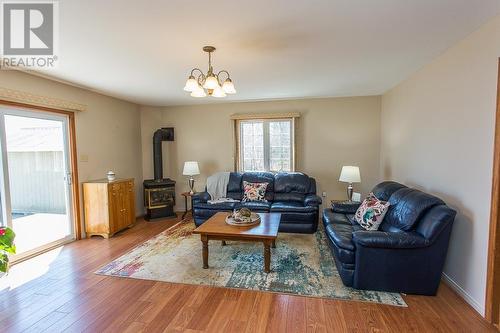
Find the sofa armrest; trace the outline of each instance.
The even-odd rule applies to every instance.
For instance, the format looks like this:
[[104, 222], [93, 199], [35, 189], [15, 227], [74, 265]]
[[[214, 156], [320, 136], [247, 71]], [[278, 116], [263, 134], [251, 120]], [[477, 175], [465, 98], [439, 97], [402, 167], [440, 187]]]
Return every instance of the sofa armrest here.
[[194, 194], [193, 194], [191, 198], [192, 198], [192, 204], [201, 203], [205, 203], [212, 198], [208, 192], [199, 192]]
[[317, 206], [321, 205], [322, 201], [322, 200], [318, 195], [312, 194], [307, 194], [305, 197], [304, 201], [304, 205], [307, 206]]
[[425, 238], [415, 232], [394, 232], [372, 231], [355, 231], [353, 234], [353, 241], [356, 245], [373, 248], [409, 249], [426, 247], [430, 245], [430, 242]]
[[333, 212], [344, 214], [355, 214], [357, 210], [361, 204], [360, 202], [332, 202], [332, 208]]

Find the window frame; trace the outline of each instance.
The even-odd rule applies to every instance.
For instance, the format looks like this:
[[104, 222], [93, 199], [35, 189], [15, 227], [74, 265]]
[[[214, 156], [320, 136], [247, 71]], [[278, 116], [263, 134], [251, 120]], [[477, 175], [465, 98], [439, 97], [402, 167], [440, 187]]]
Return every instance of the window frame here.
[[257, 171], [276, 173], [280, 171], [270, 171], [270, 136], [269, 132], [270, 128], [269, 124], [272, 122], [286, 121], [290, 123], [290, 172], [294, 172], [296, 168], [296, 139], [295, 135], [296, 131], [295, 126], [295, 117], [277, 117], [275, 118], [265, 117], [263, 118], [257, 118], [235, 119], [235, 135], [236, 139], [235, 146], [236, 144], [235, 154], [236, 158], [235, 169], [239, 172], [245, 172], [243, 166], [244, 160], [243, 155], [244, 153], [242, 145], [244, 141], [242, 136], [243, 134], [241, 130], [242, 123], [252, 123], [259, 122], [263, 123], [263, 136], [264, 158], [264, 166], [265, 170], [259, 170]]

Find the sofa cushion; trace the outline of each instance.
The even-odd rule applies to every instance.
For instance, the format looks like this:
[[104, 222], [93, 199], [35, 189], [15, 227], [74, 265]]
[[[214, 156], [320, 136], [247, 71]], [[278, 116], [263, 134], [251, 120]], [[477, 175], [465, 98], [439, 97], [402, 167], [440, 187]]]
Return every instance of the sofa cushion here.
[[[244, 172], [241, 178], [242, 182], [244, 181], [252, 183], [268, 183], [266, 190], [265, 199], [269, 201], [274, 201], [274, 183], [275, 179], [273, 174], [269, 172]], [[241, 190], [243, 193], [243, 183], [241, 183]]]
[[309, 180], [310, 184], [309, 189], [307, 193], [311, 194], [315, 194], [317, 193], [316, 184], [316, 180], [314, 178], [310, 177], [309, 176]]
[[354, 242], [353, 244], [352, 240], [353, 234], [353, 229], [352, 225], [333, 223], [325, 226], [325, 230], [327, 234], [338, 247], [348, 250], [353, 251], [355, 250]]
[[323, 213], [323, 221], [326, 233], [330, 238], [338, 247], [352, 251], [356, 250], [352, 241], [353, 225], [349, 221], [343, 214], [334, 213], [329, 209], [325, 209]]
[[271, 206], [271, 202], [261, 201], [249, 201], [245, 202], [237, 203], [234, 207], [235, 209], [246, 208], [250, 209], [252, 211], [265, 212], [269, 212]]
[[311, 206], [304, 206], [304, 204], [297, 202], [274, 202], [271, 206], [271, 212], [313, 212], [317, 210], [317, 207]]
[[454, 221], [456, 215], [456, 211], [446, 206], [442, 205], [437, 205], [432, 208], [423, 216], [416, 229], [418, 233], [433, 243], [436, 239], [445, 228]]
[[275, 193], [275, 200], [277, 201], [304, 202], [305, 196], [305, 194], [291, 192], [289, 193]]
[[381, 183], [380, 183], [373, 188], [372, 193], [380, 200], [384, 201], [388, 201], [391, 195], [398, 190], [399, 190], [406, 187], [405, 185], [392, 181], [386, 181]]
[[290, 172], [288, 173], [279, 173], [275, 175], [275, 179], [274, 190], [275, 193], [284, 193], [295, 192], [304, 194], [309, 193], [310, 185], [310, 178], [306, 175], [302, 173], [298, 172]]
[[412, 229], [417, 221], [432, 207], [438, 205], [444, 205], [444, 202], [440, 199], [436, 197], [418, 190], [407, 188], [402, 188], [392, 194], [389, 200], [390, 206], [383, 222], [381, 226], [381, 230], [391, 232], [395, 232], [399, 230], [408, 231]]
[[310, 178], [306, 175], [302, 173], [296, 172], [289, 173], [279, 173], [275, 175], [274, 192], [275, 197], [275, 201], [292, 201], [303, 202], [306, 194], [310, 193], [311, 186], [311, 182]]
[[235, 172], [231, 172], [230, 174], [229, 181], [227, 187], [227, 192], [226, 197], [238, 200], [242, 200], [242, 174], [240, 173]]

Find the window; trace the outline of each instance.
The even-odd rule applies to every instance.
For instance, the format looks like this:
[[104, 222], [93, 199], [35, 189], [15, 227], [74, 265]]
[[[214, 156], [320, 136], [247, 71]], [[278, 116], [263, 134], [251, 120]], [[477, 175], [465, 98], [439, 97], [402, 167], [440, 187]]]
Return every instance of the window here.
[[294, 170], [294, 132], [293, 119], [270, 119], [254, 120], [239, 120], [239, 171], [269, 171], [274, 172]]

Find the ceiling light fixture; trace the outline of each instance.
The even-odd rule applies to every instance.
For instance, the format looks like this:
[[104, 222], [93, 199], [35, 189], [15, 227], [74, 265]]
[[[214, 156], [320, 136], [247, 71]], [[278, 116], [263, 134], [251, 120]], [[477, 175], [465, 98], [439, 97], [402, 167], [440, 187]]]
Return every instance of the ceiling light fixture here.
[[[228, 96], [225, 94], [235, 94], [236, 92], [228, 71], [222, 70], [215, 74], [211, 63], [211, 53], [217, 49], [212, 46], [205, 46], [202, 50], [208, 53], [209, 65], [208, 71], [205, 75], [203, 71], [197, 68], [192, 69], [184, 88], [185, 91], [190, 92], [192, 97], [203, 97], [210, 96], [219, 98]], [[221, 85], [221, 76], [223, 73], [227, 76]], [[197, 73], [198, 77], [195, 77], [195, 73]]]

